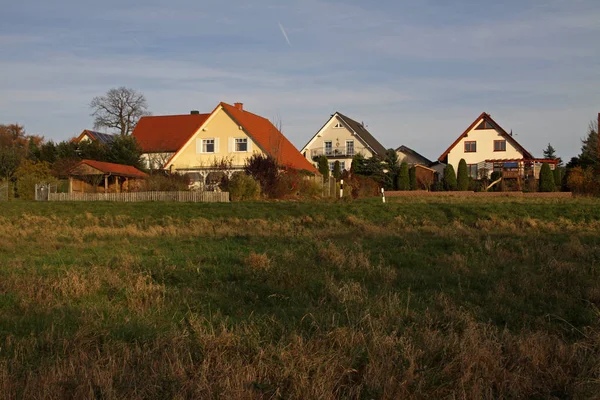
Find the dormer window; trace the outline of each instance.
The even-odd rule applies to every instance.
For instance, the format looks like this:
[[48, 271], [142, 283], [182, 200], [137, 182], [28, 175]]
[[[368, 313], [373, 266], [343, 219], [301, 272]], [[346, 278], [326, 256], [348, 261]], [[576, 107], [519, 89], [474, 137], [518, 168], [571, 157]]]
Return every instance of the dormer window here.
[[338, 121], [334, 126], [334, 128], [342, 128], [344, 127], [341, 122]]

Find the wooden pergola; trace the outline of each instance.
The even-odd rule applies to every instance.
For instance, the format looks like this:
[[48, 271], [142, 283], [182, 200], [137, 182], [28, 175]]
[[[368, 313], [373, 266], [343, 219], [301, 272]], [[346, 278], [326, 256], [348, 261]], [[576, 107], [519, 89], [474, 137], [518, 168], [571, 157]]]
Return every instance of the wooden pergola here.
[[104, 193], [113, 192], [130, 191], [132, 183], [146, 179], [149, 175], [132, 166], [105, 162], [93, 160], [82, 160], [69, 170], [69, 193], [78, 192], [86, 193], [87, 192], [99, 192], [101, 187]]

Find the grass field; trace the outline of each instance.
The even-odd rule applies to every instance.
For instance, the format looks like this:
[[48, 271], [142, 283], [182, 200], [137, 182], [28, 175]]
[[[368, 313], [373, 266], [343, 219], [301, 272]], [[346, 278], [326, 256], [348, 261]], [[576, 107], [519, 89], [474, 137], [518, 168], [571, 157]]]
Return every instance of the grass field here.
[[0, 202], [0, 398], [258, 398], [360, 398], [593, 398], [600, 392], [600, 201], [593, 199], [551, 199], [397, 198], [384, 205], [375, 199], [350, 203], [295, 202], [208, 204], [153, 203], [140, 204]]

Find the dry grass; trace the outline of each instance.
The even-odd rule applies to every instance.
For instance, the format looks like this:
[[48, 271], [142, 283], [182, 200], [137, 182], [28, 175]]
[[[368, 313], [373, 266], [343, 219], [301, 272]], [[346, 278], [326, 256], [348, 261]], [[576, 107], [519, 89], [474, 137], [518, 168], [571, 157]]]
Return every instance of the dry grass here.
[[[275, 218], [153, 218], [83, 213], [67, 218], [31, 213], [16, 217], [0, 218], [0, 398], [97, 398], [110, 399], [175, 398], [288, 399], [509, 398], [594, 398], [600, 391], [600, 223], [597, 219], [498, 218], [475, 206], [480, 215], [475, 221], [457, 217], [448, 222], [401, 214], [383, 221], [366, 214], [331, 218], [320, 215]], [[456, 212], [449, 200], [446, 213]], [[520, 211], [518, 202], [510, 205]]]

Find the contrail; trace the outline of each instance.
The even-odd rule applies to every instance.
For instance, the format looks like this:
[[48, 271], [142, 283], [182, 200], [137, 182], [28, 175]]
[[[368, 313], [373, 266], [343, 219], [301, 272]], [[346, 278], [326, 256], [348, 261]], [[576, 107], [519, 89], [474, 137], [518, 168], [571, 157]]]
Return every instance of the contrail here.
[[284, 28], [282, 24], [280, 22], [278, 23], [282, 33], [288, 44], [291, 48], [292, 45]]

